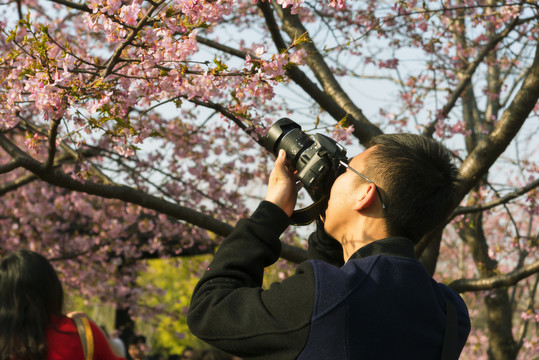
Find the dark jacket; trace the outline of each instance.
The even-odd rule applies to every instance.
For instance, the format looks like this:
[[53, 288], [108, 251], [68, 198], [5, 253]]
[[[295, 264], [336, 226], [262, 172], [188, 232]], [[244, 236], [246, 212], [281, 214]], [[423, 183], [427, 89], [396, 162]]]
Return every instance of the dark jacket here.
[[188, 315], [188, 323], [192, 333], [218, 348], [246, 359], [304, 360], [331, 359], [439, 359], [445, 328], [445, 295], [456, 305], [459, 322], [459, 354], [465, 343], [471, 327], [466, 306], [460, 296], [442, 284], [436, 283], [413, 256], [413, 243], [406, 238], [390, 238], [377, 241], [359, 249], [343, 267], [337, 267], [324, 261], [324, 253], [330, 254], [328, 260], [335, 264], [342, 262], [342, 255], [334, 241], [320, 229], [309, 238], [309, 256], [318, 260], [310, 260], [300, 264], [294, 275], [280, 283], [273, 283], [267, 291], [261, 288], [264, 267], [271, 265], [279, 258], [281, 248], [279, 237], [288, 225], [289, 219], [281, 209], [268, 202], [262, 202], [250, 219], [240, 220], [232, 234], [225, 240], [194, 291]]

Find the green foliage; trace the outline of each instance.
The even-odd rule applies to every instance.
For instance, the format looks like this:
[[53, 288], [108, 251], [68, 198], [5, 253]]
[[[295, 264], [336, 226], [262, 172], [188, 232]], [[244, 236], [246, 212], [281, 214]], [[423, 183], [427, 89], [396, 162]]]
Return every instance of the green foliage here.
[[136, 326], [139, 332], [152, 335], [147, 338], [154, 349], [159, 349], [165, 352], [179, 354], [187, 345], [196, 348], [204, 347], [203, 343], [190, 333], [186, 321], [186, 316], [192, 293], [203, 271], [207, 266], [212, 257], [210, 254], [205, 256], [173, 258], [167, 259], [158, 259], [149, 261], [147, 271], [140, 274], [137, 282], [140, 287], [154, 290], [143, 293], [138, 304], [142, 307], [163, 309], [161, 313], [155, 315], [152, 321], [148, 322], [141, 320], [137, 321]]
[[[154, 289], [143, 294], [139, 305], [143, 307], [164, 309], [161, 314], [156, 314], [151, 322], [140, 320], [136, 322], [136, 327], [139, 332], [145, 334], [151, 334], [147, 337], [154, 350], [158, 350], [163, 353], [178, 354], [187, 346], [200, 349], [209, 347], [190, 333], [186, 321], [186, 315], [194, 288], [213, 257], [211, 254], [202, 256], [152, 260], [148, 262], [148, 267], [147, 271], [139, 275], [137, 283], [142, 288]], [[263, 288], [268, 288], [271, 283], [279, 281], [289, 276], [294, 272], [295, 266], [283, 260], [279, 260], [277, 263], [267, 268], [265, 272]]]
[[216, 65], [216, 69], [215, 67], [214, 71], [216, 73], [229, 70], [228, 69], [228, 66], [223, 62], [217, 58], [217, 55], [215, 55], [214, 60], [214, 64]]
[[111, 335], [114, 329], [115, 321], [115, 308], [111, 305], [103, 304], [97, 297], [91, 300], [85, 299], [81, 296], [79, 292], [69, 288], [65, 288], [66, 293], [65, 306], [64, 312], [68, 313], [74, 311], [80, 311], [85, 313], [99, 326], [109, 335]]

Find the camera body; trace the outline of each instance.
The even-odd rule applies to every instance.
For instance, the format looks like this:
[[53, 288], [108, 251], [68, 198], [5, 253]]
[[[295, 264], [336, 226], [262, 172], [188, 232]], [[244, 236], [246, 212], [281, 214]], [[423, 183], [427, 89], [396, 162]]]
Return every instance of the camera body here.
[[314, 201], [319, 201], [328, 197], [333, 183], [338, 176], [341, 168], [340, 161], [347, 161], [346, 153], [346, 149], [334, 140], [322, 134], [318, 133], [314, 135], [314, 140], [302, 131], [300, 125], [288, 118], [282, 118], [271, 126], [263, 140], [263, 145], [273, 154], [277, 155], [280, 149], [285, 150], [289, 165], [298, 171], [297, 177]]

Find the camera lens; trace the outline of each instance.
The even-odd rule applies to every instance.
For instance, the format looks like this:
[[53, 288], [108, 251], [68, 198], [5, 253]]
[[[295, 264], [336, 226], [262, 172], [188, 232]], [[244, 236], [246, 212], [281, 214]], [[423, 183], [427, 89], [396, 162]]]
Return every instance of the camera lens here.
[[287, 152], [287, 157], [290, 161], [293, 167], [299, 170], [297, 164], [298, 166], [298, 160], [302, 153], [306, 149], [315, 142], [299, 129], [293, 129], [284, 136], [278, 145], [276, 149], [283, 149]]

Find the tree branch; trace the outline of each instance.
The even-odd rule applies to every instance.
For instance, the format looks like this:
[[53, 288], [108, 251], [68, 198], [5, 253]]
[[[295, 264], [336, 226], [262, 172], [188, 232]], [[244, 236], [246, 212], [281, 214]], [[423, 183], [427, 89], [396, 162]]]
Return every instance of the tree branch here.
[[[299, 86], [314, 100], [337, 121], [347, 117], [348, 123], [354, 126], [354, 136], [359, 137], [361, 133], [362, 125], [358, 123], [355, 119], [347, 115], [346, 111], [341, 108], [329, 95], [324, 92], [301, 71], [296, 65], [286, 70], [287, 76]], [[286, 44], [280, 35], [279, 30], [272, 13], [271, 9], [267, 3], [263, 2], [257, 3], [262, 9], [275, 44], [278, 49], [288, 48]], [[248, 53], [216, 42], [212, 40], [198, 36], [197, 41], [207, 46], [240, 58], [245, 59]], [[256, 58], [254, 55], [250, 54], [251, 58]]]
[[[302, 72], [296, 67], [291, 68], [287, 72], [291, 79], [304, 89], [313, 99], [338, 122], [345, 118], [349, 124], [354, 126], [354, 134], [365, 147], [372, 137], [383, 133], [380, 129], [374, 125], [364, 116], [362, 111], [354, 104], [339, 84], [320, 53], [312, 42], [302, 44], [309, 54], [306, 59], [308, 65], [314, 73], [324, 90], [322, 91]], [[293, 39], [307, 32], [296, 15], [292, 15], [289, 10], [283, 9], [279, 4], [275, 8], [283, 22], [283, 30]], [[269, 4], [264, 2], [257, 2], [262, 11], [275, 44], [280, 51], [288, 47], [281, 35]]]
[[[221, 51], [232, 55], [240, 58], [245, 59], [248, 54], [247, 52], [239, 50], [215, 41], [199, 36], [196, 37], [197, 42], [203, 44], [207, 46]], [[255, 57], [252, 54], [251, 57]]]
[[482, 211], [487, 210], [500, 205], [505, 204], [511, 200], [516, 198], [536, 188], [539, 184], [539, 179], [537, 179], [525, 186], [515, 191], [508, 194], [501, 198], [496, 200], [479, 206], [461, 207], [457, 208], [451, 215], [450, 219], [452, 219], [459, 215]]
[[536, 48], [535, 57], [531, 69], [518, 92], [508, 108], [503, 113], [500, 120], [490, 135], [479, 142], [472, 152], [466, 158], [459, 169], [460, 175], [462, 181], [459, 190], [461, 199], [465, 196], [478, 181], [487, 173], [489, 169], [499, 156], [503, 153], [520, 129], [537, 103], [539, 96], [539, 42]]
[[[325, 93], [313, 82], [296, 66], [292, 66], [286, 70], [287, 76], [299, 86], [315, 101], [335, 119], [342, 119], [348, 115], [332, 98]], [[272, 36], [277, 49], [284, 49], [288, 47], [281, 36], [276, 22], [270, 7], [267, 3], [263, 2], [258, 3], [266, 19], [266, 23]], [[197, 40], [201, 43], [212, 48], [216, 49], [240, 58], [245, 59], [248, 53], [219, 43], [202, 37], [197, 37]], [[355, 131], [359, 131], [361, 127], [354, 119], [349, 117], [348, 122], [354, 126]], [[249, 54], [252, 58], [256, 58], [253, 54]]]
[[54, 169], [47, 170], [42, 164], [25, 153], [8, 139], [4, 135], [0, 134], [0, 146], [7, 152], [23, 167], [36, 175], [42, 180], [53, 185], [72, 190], [111, 199], [116, 199], [139, 205], [145, 208], [155, 210], [180, 220], [184, 220], [220, 235], [226, 236], [231, 232], [232, 226], [189, 208], [184, 207], [156, 197], [139, 190], [123, 185], [105, 185], [88, 181], [84, 182], [77, 181], [69, 175], [62, 172], [58, 169]]
[[[539, 282], [539, 274], [538, 274], [533, 285], [529, 291], [529, 295], [527, 311], [531, 313], [534, 311], [535, 307], [535, 301], [534, 301], [538, 286]], [[520, 333], [518, 337], [517, 344], [519, 349], [522, 347], [526, 334], [530, 324], [530, 319], [526, 319], [521, 325]]]
[[199, 100], [196, 98], [188, 100], [197, 105], [206, 107], [214, 110], [220, 113], [228, 118], [236, 124], [242, 130], [249, 135], [251, 135], [252, 130], [248, 127], [253, 124], [250, 124], [247, 126], [236, 116], [223, 106], [224, 105], [214, 103], [210, 101], [205, 101]]
[[[60, 159], [55, 160], [54, 166], [64, 163], [65, 160], [69, 158], [78, 161], [91, 157], [100, 156], [101, 150], [95, 147], [89, 148], [85, 150], [80, 150], [76, 151], [62, 141], [59, 146], [64, 150], [67, 155], [63, 155]], [[115, 183], [103, 173], [98, 167], [91, 163], [90, 164], [89, 173], [99, 178], [103, 183], [108, 184], [113, 184]], [[22, 125], [26, 128], [30, 129], [33, 131], [44, 135], [44, 131], [37, 126], [23, 119], [21, 119], [20, 125]], [[49, 147], [56, 142], [51, 142], [51, 135], [49, 131]], [[49, 153], [49, 159], [51, 159], [50, 151]], [[57, 128], [59, 124], [55, 127]]]
[[0, 174], [8, 173], [21, 166], [14, 160], [12, 160], [6, 164], [2, 165], [0, 165]]
[[529, 265], [517, 269], [507, 274], [505, 274], [488, 278], [478, 279], [461, 279], [450, 282], [449, 287], [458, 292], [477, 291], [486, 290], [514, 285], [523, 279], [539, 272], [539, 260]]
[[[456, 89], [452, 93], [450, 98], [441, 110], [440, 117], [445, 118], [453, 108], [459, 98], [470, 82], [473, 75], [478, 67], [487, 56], [496, 46], [502, 40], [518, 25], [523, 22], [516, 17], [504, 30], [494, 37], [490, 39], [488, 43], [484, 47], [473, 62], [469, 64], [466, 70], [463, 74], [462, 78]], [[423, 135], [430, 137], [433, 135], [438, 119], [434, 119], [423, 131]]]
[[6, 183], [2, 184], [2, 186], [0, 186], [0, 196], [2, 196], [7, 193], [11, 191], [15, 190], [37, 179], [37, 176], [31, 173], [19, 177], [13, 181]]
[[[42, 164], [25, 153], [2, 134], [0, 134], [0, 146], [22, 167], [33, 173], [42, 180], [52, 185], [71, 190], [110, 199], [117, 199], [125, 202], [135, 204], [147, 209], [151, 209], [210, 231], [214, 233], [225, 237], [232, 232], [233, 226], [194, 210], [148, 194], [143, 191], [123, 185], [106, 185], [88, 181], [81, 182], [64, 173], [59, 169], [46, 169]], [[306, 251], [283, 243], [281, 257], [294, 262], [306, 259]]]
[[53, 165], [57, 147], [56, 146], [57, 131], [60, 123], [60, 119], [56, 119], [51, 122], [49, 129], [48, 136], [48, 155], [47, 159], [45, 163], [45, 168], [50, 169]]
[[51, 2], [63, 5], [70, 8], [86, 12], [92, 13], [92, 11], [87, 5], [83, 4], [81, 4], [65, 0], [48, 0]]
[[108, 60], [106, 69], [102, 72], [102, 77], [105, 78], [113, 72], [113, 67], [117, 64], [124, 49], [134, 40], [136, 36], [139, 32], [147, 23], [149, 17], [155, 10], [159, 4], [153, 4], [142, 19], [138, 22], [137, 26], [133, 29], [131, 31], [127, 38], [120, 45], [114, 52], [111, 58]]

